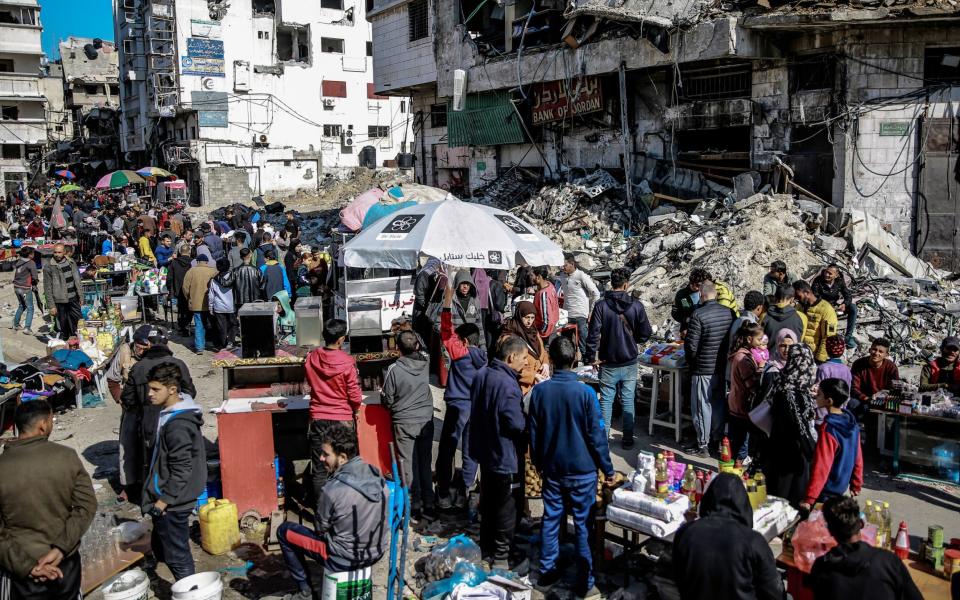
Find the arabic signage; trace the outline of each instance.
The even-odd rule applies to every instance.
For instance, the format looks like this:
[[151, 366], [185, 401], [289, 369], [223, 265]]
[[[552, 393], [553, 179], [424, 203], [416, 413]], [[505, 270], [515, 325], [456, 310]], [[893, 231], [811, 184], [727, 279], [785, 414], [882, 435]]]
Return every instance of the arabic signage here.
[[[534, 98], [532, 110], [534, 126], [561, 120], [567, 117], [595, 112], [603, 110], [603, 102], [601, 85], [597, 77], [592, 76], [579, 80], [572, 80], [568, 86], [562, 81], [543, 82], [534, 88]], [[568, 98], [568, 91], [577, 95], [572, 99]]]
[[198, 111], [198, 119], [200, 127], [217, 127], [224, 128], [228, 127], [228, 112], [224, 111]]
[[221, 40], [198, 38], [187, 38], [187, 55], [181, 57], [181, 74], [186, 75], [194, 75], [214, 77], [225, 77], [224, 44]]
[[907, 135], [910, 128], [910, 123], [905, 121], [880, 121], [879, 136], [903, 137]]
[[222, 34], [222, 24], [218, 21], [203, 20], [195, 19], [191, 19], [191, 34], [197, 37], [204, 38], [209, 38], [220, 39]]

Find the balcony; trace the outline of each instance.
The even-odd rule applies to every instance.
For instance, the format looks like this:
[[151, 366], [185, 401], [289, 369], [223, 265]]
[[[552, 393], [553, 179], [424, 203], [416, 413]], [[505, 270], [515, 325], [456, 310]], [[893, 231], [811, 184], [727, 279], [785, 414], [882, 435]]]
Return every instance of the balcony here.
[[42, 55], [41, 34], [42, 28], [38, 26], [28, 25], [0, 24], [0, 52], [23, 54], [29, 54]]
[[0, 121], [0, 143], [9, 144], [42, 144], [46, 142], [46, 122], [42, 119], [21, 119], [14, 121], [12, 120]]
[[124, 139], [124, 151], [130, 152], [131, 151], [140, 151], [145, 149], [143, 145], [143, 138], [141, 134], [137, 133], [133, 133], [125, 136]]
[[21, 73], [0, 73], [0, 97], [5, 98], [11, 98], [28, 100], [32, 99], [42, 101], [44, 98], [40, 90], [39, 79], [37, 75]]

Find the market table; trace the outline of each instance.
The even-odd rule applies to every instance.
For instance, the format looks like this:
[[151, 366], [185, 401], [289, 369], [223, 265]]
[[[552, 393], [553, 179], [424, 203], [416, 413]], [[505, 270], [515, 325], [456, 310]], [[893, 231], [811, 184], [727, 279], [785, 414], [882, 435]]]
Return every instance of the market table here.
[[[682, 375], [687, 367], [668, 366], [642, 363], [653, 370], [650, 410], [648, 424], [648, 434], [652, 436], [655, 425], [674, 429], [675, 441], [680, 443], [683, 420], [687, 417], [682, 414], [682, 402], [683, 396], [681, 387]], [[656, 411], [659, 398], [660, 377], [665, 375], [670, 379], [668, 401], [669, 408], [667, 413], [668, 419], [661, 419]]]
[[150, 552], [150, 535], [146, 534], [131, 544], [121, 544], [117, 556], [108, 563], [82, 560], [81, 587], [81, 593], [85, 596], [98, 589], [104, 582], [134, 565], [144, 558], [146, 553]]
[[[164, 315], [163, 323], [168, 326], [171, 325], [170, 316], [173, 307], [168, 304], [169, 300], [169, 292], [165, 291], [154, 293], [146, 293], [138, 290], [135, 295], [139, 298], [141, 313], [141, 319], [144, 324], [148, 322], [146, 309], [147, 299], [156, 297], [158, 306], [162, 306]], [[164, 300], [161, 298], [167, 298]]]
[[893, 425], [892, 429], [893, 439], [893, 448], [892, 465], [893, 477], [900, 476], [901, 431], [902, 421], [905, 419], [909, 421], [947, 424], [954, 425], [960, 430], [960, 420], [951, 418], [937, 416], [916, 414], [912, 413], [908, 414], [893, 411], [878, 409], [871, 407], [871, 412], [884, 415], [893, 419]]
[[[917, 560], [914, 556], [903, 561], [912, 579], [924, 598], [928, 600], [945, 599], [950, 598], [950, 581], [935, 573], [928, 565]], [[785, 544], [783, 551], [777, 558], [777, 564], [787, 571], [787, 589], [795, 600], [813, 600], [813, 593], [811, 588], [806, 584], [805, 579], [807, 574], [801, 571], [794, 560], [793, 547]]]

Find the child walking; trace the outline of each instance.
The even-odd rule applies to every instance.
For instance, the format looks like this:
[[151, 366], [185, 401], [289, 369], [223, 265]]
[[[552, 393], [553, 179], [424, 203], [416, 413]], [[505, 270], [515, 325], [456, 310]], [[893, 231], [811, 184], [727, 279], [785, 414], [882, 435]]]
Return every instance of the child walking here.
[[744, 323], [738, 330], [734, 339], [733, 350], [730, 356], [731, 368], [731, 383], [727, 400], [729, 417], [727, 423], [732, 454], [735, 458], [737, 466], [741, 466], [748, 455], [748, 440], [751, 423], [749, 416], [751, 399], [760, 384], [760, 377], [769, 355], [766, 351], [766, 337], [760, 325], [755, 323]]
[[807, 487], [805, 500], [800, 504], [801, 508], [808, 510], [817, 502], [822, 502], [832, 497], [843, 495], [849, 489], [853, 495], [859, 495], [863, 481], [863, 464], [861, 451], [859, 426], [854, 415], [844, 407], [849, 397], [849, 388], [844, 380], [829, 378], [820, 382], [817, 397], [817, 407], [827, 409], [827, 415], [818, 429], [818, 438], [814, 454], [811, 476]]

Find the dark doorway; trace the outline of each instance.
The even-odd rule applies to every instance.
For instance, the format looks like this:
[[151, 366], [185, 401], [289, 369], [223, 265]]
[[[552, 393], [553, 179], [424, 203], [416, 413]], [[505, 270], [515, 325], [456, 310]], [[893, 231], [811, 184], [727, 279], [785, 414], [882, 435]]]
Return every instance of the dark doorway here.
[[793, 180], [799, 185], [826, 201], [832, 203], [834, 171], [833, 148], [828, 135], [827, 127], [823, 126], [814, 127], [794, 125], [791, 130], [790, 152], [786, 162], [795, 170]]
[[918, 255], [936, 267], [952, 271], [960, 269], [958, 230], [960, 223], [960, 175], [957, 158], [960, 153], [960, 120], [947, 118], [927, 120], [924, 125], [924, 155], [921, 174], [920, 193], [917, 204], [916, 239], [915, 243]]

